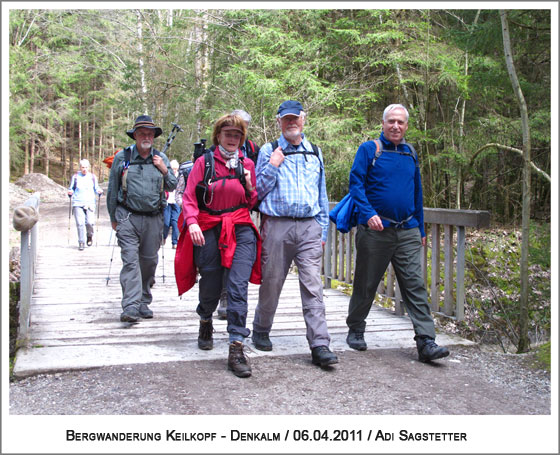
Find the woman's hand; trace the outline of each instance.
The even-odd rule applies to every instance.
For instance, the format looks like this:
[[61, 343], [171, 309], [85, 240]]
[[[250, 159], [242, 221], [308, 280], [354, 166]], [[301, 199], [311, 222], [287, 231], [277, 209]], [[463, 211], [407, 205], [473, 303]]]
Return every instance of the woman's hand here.
[[199, 246], [203, 246], [205, 243], [205, 239], [203, 233], [198, 224], [191, 224], [188, 228], [191, 239], [194, 245]]
[[247, 191], [251, 192], [255, 189], [252, 185], [251, 178], [251, 173], [248, 169], [244, 169], [245, 181], [245, 186]]

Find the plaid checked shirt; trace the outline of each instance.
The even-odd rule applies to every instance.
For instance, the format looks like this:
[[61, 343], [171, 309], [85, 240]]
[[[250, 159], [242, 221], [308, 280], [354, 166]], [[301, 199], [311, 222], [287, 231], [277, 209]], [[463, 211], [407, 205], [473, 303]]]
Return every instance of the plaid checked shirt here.
[[278, 140], [279, 146], [286, 152], [306, 150], [306, 155], [298, 154], [285, 156], [284, 161], [278, 168], [270, 164], [270, 157], [273, 151], [271, 142], [266, 144], [260, 149], [256, 170], [256, 175], [258, 198], [262, 201], [259, 207], [260, 212], [269, 216], [306, 218], [307, 217], [314, 217], [322, 228], [322, 239], [326, 242], [329, 219], [328, 214], [328, 198], [326, 188], [326, 183], [322, 153], [319, 148], [319, 159], [313, 155], [313, 150], [311, 144], [302, 133], [303, 141], [296, 147], [289, 143], [282, 135]]

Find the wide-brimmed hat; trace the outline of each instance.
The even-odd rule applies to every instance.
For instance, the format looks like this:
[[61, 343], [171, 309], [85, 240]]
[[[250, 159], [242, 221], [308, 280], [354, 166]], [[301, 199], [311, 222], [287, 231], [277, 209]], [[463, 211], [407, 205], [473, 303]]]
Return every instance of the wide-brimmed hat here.
[[291, 115], [300, 116], [303, 108], [300, 102], [292, 100], [288, 100], [283, 102], [279, 107], [277, 114], [280, 119], [287, 115]]
[[126, 131], [126, 133], [130, 138], [134, 139], [133, 133], [139, 128], [146, 128], [155, 130], [154, 138], [160, 136], [163, 132], [161, 128], [156, 126], [155, 125], [151, 117], [147, 115], [140, 115], [136, 120], [134, 126], [131, 130]]

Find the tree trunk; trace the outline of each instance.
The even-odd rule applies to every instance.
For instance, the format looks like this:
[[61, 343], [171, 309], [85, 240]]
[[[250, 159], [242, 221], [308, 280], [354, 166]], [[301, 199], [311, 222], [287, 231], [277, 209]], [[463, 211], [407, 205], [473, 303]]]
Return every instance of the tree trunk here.
[[25, 144], [24, 159], [24, 175], [28, 174], [29, 172], [29, 141], [27, 140], [25, 140]]
[[500, 10], [500, 14], [502, 26], [503, 40], [505, 59], [510, 79], [516, 96], [518, 100], [521, 117], [523, 142], [523, 173], [522, 234], [521, 257], [520, 271], [521, 279], [521, 293], [519, 305], [519, 337], [517, 349], [518, 353], [524, 352], [528, 350], [530, 346], [528, 331], [528, 294], [529, 290], [528, 279], [528, 261], [530, 221], [531, 181], [530, 159], [531, 153], [529, 122], [527, 107], [517, 76], [512, 54], [509, 30], [506, 10]]
[[30, 154], [29, 171], [31, 173], [35, 172], [34, 171], [34, 165], [35, 145], [35, 140], [32, 136], [31, 143]]
[[136, 9], [137, 21], [137, 29], [138, 47], [137, 45], [139, 67], [140, 79], [142, 95], [142, 99], [143, 113], [148, 115], [147, 108], [147, 90], [145, 76], [143, 55], [142, 32], [142, 15], [140, 11]]

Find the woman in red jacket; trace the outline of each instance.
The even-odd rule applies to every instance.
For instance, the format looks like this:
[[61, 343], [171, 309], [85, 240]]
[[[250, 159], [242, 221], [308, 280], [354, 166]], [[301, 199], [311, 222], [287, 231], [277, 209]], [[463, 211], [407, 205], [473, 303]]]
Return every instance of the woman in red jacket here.
[[260, 236], [250, 217], [250, 210], [257, 202], [255, 167], [251, 159], [244, 159], [240, 149], [245, 140], [247, 132], [245, 124], [241, 118], [235, 115], [225, 115], [216, 122], [212, 136], [215, 149], [207, 151], [204, 155], [197, 159], [189, 176], [183, 198], [183, 212], [187, 227], [181, 236], [176, 257], [176, 276], [180, 295], [194, 285], [192, 259], [201, 276], [199, 283], [199, 303], [196, 310], [200, 317], [198, 345], [201, 350], [213, 349], [213, 334], [212, 315], [218, 306], [224, 273], [228, 298], [227, 313], [227, 328], [229, 335], [229, 348], [228, 367], [236, 376], [247, 377], [251, 375], [251, 368], [243, 350], [244, 339], [251, 333], [246, 326], [247, 311], [248, 281], [260, 284]]

